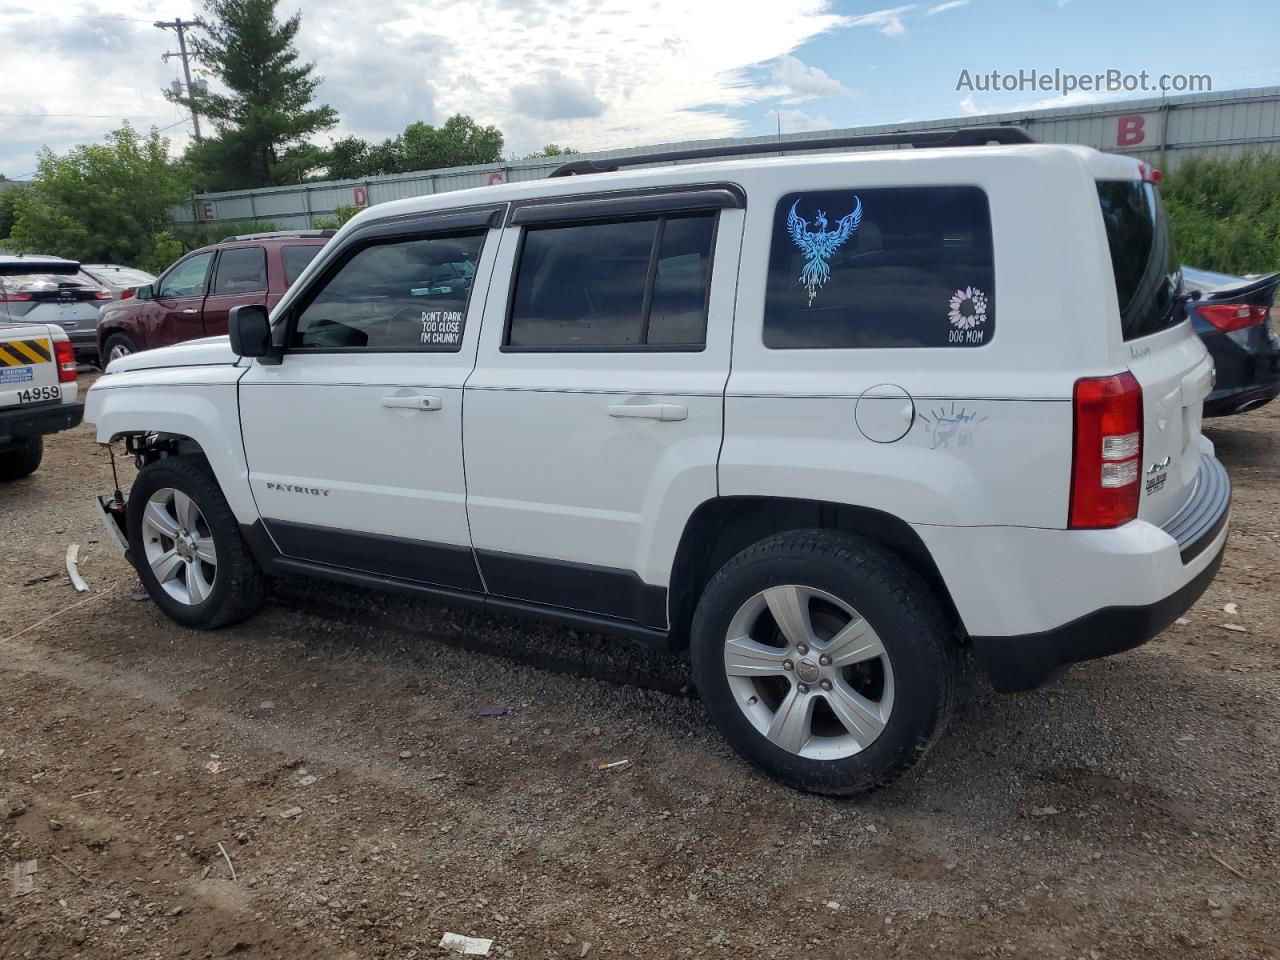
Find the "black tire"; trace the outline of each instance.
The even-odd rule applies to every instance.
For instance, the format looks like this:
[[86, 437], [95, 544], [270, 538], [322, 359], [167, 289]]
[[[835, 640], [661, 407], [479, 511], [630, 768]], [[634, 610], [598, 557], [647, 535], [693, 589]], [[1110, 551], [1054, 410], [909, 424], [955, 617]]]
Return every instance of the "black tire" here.
[[0, 453], [0, 481], [15, 480], [29, 475], [35, 471], [42, 462], [43, 450], [43, 437], [36, 437], [29, 440], [22, 446]]
[[[955, 688], [956, 656], [939, 600], [925, 580], [893, 552], [867, 539], [827, 529], [786, 532], [759, 542], [733, 557], [710, 581], [697, 606], [691, 630], [691, 655], [694, 678], [702, 700], [729, 744], [758, 770], [789, 786], [816, 794], [850, 795], [881, 789], [895, 782], [924, 757], [943, 732], [951, 711]], [[817, 589], [851, 606], [877, 632], [892, 670], [893, 697], [888, 719], [878, 736], [857, 753], [837, 759], [815, 759], [785, 750], [758, 731], [737, 703], [724, 663], [728, 629], [737, 611], [766, 588], [792, 584]], [[793, 673], [781, 682], [798, 683]]]
[[130, 337], [122, 332], [115, 332], [108, 336], [102, 346], [100, 361], [100, 368], [105, 369], [110, 362], [112, 350], [117, 347], [123, 348], [128, 353], [135, 353], [138, 349]]
[[[201, 629], [214, 629], [241, 621], [260, 608], [265, 589], [265, 576], [241, 536], [238, 524], [206, 460], [200, 456], [185, 455], [165, 458], [148, 465], [139, 473], [130, 491], [126, 517], [130, 559], [150, 597], [168, 616], [184, 626]], [[191, 498], [202, 513], [214, 542], [218, 562], [211, 589], [202, 603], [190, 604], [171, 596], [161, 585], [146, 558], [142, 515], [150, 496], [162, 488], [172, 488]]]

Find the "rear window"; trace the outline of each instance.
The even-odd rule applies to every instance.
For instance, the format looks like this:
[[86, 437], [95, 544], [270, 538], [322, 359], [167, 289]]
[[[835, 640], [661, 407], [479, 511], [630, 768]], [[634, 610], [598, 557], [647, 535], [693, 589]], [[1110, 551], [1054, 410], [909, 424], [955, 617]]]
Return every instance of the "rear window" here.
[[1185, 319], [1185, 308], [1179, 298], [1181, 280], [1178, 263], [1162, 206], [1152, 183], [1137, 181], [1098, 181], [1097, 186], [1102, 215], [1106, 229], [1120, 311], [1123, 339], [1132, 340], [1173, 327]]
[[763, 328], [764, 344], [772, 349], [829, 348], [980, 347], [993, 339], [996, 319], [995, 284], [990, 215], [985, 192], [972, 186], [922, 187], [832, 190], [786, 194], [775, 209]]
[[267, 272], [265, 251], [263, 247], [225, 248], [219, 256], [210, 295], [237, 295], [267, 291]]
[[307, 266], [317, 255], [323, 247], [321, 243], [307, 245], [291, 245], [282, 247], [281, 251], [286, 281], [288, 285], [292, 284]]

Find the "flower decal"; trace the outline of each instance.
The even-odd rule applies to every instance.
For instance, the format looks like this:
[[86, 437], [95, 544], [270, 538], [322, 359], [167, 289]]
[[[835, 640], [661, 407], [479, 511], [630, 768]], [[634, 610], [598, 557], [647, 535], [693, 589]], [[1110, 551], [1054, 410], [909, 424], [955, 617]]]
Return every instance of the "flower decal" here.
[[987, 318], [988, 299], [985, 293], [977, 288], [971, 286], [954, 292], [950, 299], [948, 317], [952, 326], [960, 330], [970, 330], [985, 322]]

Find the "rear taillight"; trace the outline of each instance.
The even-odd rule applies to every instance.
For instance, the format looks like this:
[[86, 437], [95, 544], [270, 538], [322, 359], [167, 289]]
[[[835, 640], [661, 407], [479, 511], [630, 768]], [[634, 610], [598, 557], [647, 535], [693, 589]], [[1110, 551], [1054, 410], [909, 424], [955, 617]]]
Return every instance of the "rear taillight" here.
[[112, 300], [112, 295], [109, 291], [103, 290], [95, 291], [94, 298], [96, 300]]
[[1269, 313], [1268, 307], [1260, 305], [1238, 304], [1200, 304], [1194, 308], [1201, 317], [1222, 332], [1229, 332], [1265, 323]]
[[1121, 525], [1137, 517], [1141, 485], [1140, 480], [1143, 437], [1143, 408], [1141, 387], [1132, 374], [1127, 372], [1116, 376], [1079, 379], [1074, 387], [1074, 438], [1069, 520], [1070, 528], [1109, 528]]
[[123, 291], [120, 298], [121, 300], [128, 299], [134, 297], [135, 293], [134, 289], [130, 288]]
[[67, 340], [54, 340], [55, 356], [58, 367], [59, 382], [71, 382], [77, 380], [77, 365], [72, 344]]
[[28, 293], [6, 292], [0, 292], [0, 302], [13, 302], [28, 301], [32, 300], [32, 295]]

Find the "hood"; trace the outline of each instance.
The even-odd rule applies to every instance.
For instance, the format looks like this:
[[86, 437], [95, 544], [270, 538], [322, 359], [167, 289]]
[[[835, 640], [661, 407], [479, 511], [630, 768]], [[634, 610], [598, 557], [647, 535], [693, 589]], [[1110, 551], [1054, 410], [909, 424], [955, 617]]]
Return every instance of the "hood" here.
[[231, 349], [228, 336], [218, 336], [189, 341], [172, 346], [140, 351], [112, 361], [105, 372], [111, 374], [147, 369], [235, 364], [239, 358]]

